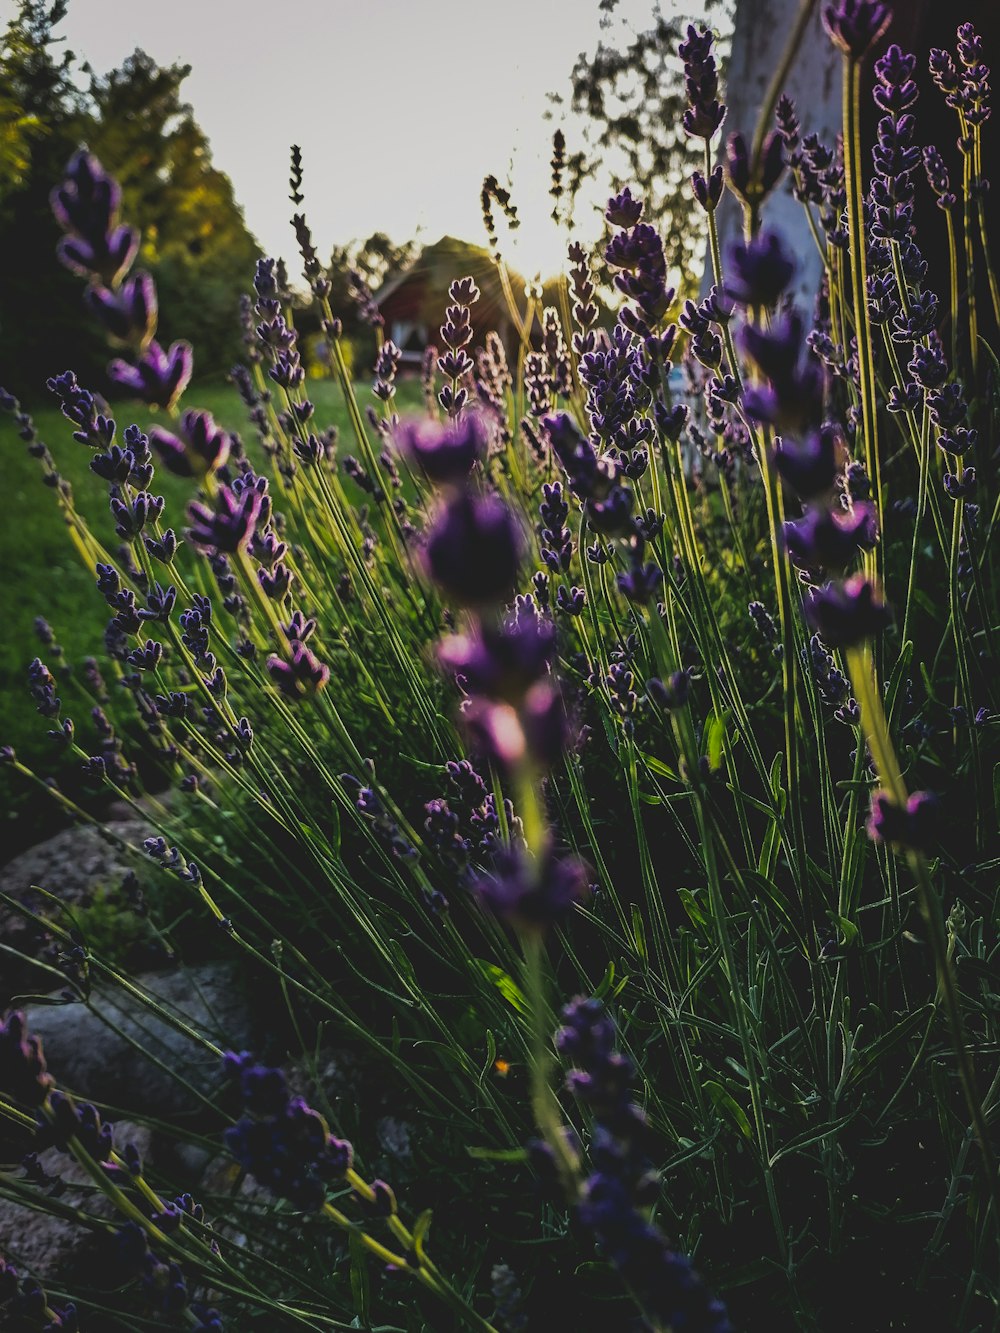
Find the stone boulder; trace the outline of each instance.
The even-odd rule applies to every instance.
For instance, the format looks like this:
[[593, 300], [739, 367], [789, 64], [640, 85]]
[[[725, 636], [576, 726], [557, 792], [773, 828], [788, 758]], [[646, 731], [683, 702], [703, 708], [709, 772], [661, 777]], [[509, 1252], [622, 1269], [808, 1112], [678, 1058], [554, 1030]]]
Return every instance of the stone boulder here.
[[[47, 1063], [58, 1084], [81, 1098], [108, 1104], [125, 1113], [165, 1118], [181, 1113], [196, 1114], [223, 1082], [220, 1059], [122, 987], [97, 986], [92, 993], [90, 1008], [80, 1002], [32, 1005], [27, 1011], [29, 1029], [42, 1038]], [[246, 994], [235, 964], [214, 962], [163, 973], [144, 973], [131, 981], [173, 1017], [223, 1048], [250, 1048], [254, 1036]]]

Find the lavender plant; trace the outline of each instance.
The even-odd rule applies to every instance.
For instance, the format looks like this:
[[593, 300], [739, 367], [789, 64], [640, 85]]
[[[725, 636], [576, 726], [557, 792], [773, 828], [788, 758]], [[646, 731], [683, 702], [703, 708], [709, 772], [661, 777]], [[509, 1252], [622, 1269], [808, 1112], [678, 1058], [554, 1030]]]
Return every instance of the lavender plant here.
[[[247, 358], [232, 374], [254, 435], [245, 443], [182, 400], [194, 364], [189, 346], [156, 344], [156, 296], [111, 180], [90, 154], [76, 155], [52, 201], [66, 235], [60, 258], [87, 279], [87, 307], [122, 354], [109, 368], [116, 385], [164, 410], [165, 424], [143, 433], [65, 371], [49, 385], [109, 502], [104, 525], [89, 524], [26, 413], [4, 393], [106, 609], [103, 648], [85, 672], [52, 654], [31, 664], [28, 688], [51, 737], [95, 789], [133, 806], [152, 827], [143, 847], [122, 848], [148, 871], [144, 902], [162, 933], [191, 948], [177, 917], [216, 922], [215, 953], [236, 959], [273, 1003], [266, 1055], [225, 1054], [57, 915], [45, 920], [65, 1001], [103, 1013], [102, 995], [117, 990], [176, 1028], [220, 1070], [198, 1124], [160, 1126], [229, 1162], [234, 1189], [198, 1203], [145, 1168], [94, 1108], [56, 1089], [37, 1042], [13, 1014], [0, 1033], [0, 1106], [19, 1152], [69, 1151], [119, 1216], [86, 1206], [77, 1220], [116, 1237], [117, 1307], [208, 1329], [258, 1317], [273, 1327], [533, 1328], [558, 1309], [572, 1328], [817, 1328], [856, 1323], [858, 1291], [867, 1290], [866, 1325], [987, 1327], [997, 1320], [996, 997], [997, 736], [994, 413], [997, 327], [971, 302], [978, 269], [992, 270], [980, 141], [990, 115], [983, 45], [968, 24], [929, 67], [960, 119], [960, 169], [920, 137], [914, 55], [884, 41], [888, 4], [839, 0], [823, 16], [844, 61], [844, 137], [834, 145], [803, 135], [789, 99], [718, 144], [725, 113], [709, 30], [692, 26], [680, 48], [688, 102], [682, 128], [704, 151], [690, 194], [707, 219], [713, 286], [703, 300], [681, 300], [670, 284], [663, 244], [632, 188], [609, 199], [602, 256], [618, 307], [602, 325], [594, 257], [571, 238], [557, 306], [518, 305], [498, 250], [494, 206], [516, 223], [511, 195], [490, 177], [482, 195], [518, 341], [475, 340], [476, 282], [457, 274], [422, 374], [423, 416], [398, 416], [400, 361], [369, 292], [356, 292], [379, 344], [369, 405], [351, 383], [341, 324], [303, 214], [293, 219], [307, 282], [346, 402], [353, 453], [315, 418], [282, 266], [262, 258], [242, 310]], [[795, 260], [766, 223], [766, 197], [789, 187], [804, 206], [825, 270], [814, 312], [788, 301]], [[369, 1167], [373, 1089], [413, 1117], [420, 1164], [387, 1184]], [[74, 1291], [76, 1314], [4, 1272], [0, 1298], [54, 1328], [105, 1316], [107, 1291]], [[950, 238], [950, 302], [930, 291], [917, 228], [923, 203], [943, 208]], [[311, 1076], [325, 1042], [357, 1059], [367, 1092], [356, 1098]], [[36, 1156], [0, 1176], [7, 1195], [59, 1212]], [[859, 98], [870, 61], [880, 121], [870, 167], [861, 154]], [[745, 238], [723, 254], [714, 215], [726, 187], [744, 206]], [[7, 750], [3, 759], [77, 820], [88, 811]], [[174, 518], [155, 486], [160, 467], [190, 486], [186, 518]], [[303, 165], [294, 154], [291, 197], [303, 204]], [[425, 1211], [406, 1223], [394, 1189]], [[563, 1097], [555, 1057], [572, 1065]]]

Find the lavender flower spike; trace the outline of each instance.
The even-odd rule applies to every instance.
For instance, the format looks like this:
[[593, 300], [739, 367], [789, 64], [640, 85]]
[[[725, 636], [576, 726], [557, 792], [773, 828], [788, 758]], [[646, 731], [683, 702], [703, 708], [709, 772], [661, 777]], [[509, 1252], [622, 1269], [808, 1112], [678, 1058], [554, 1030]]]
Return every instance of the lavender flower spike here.
[[122, 388], [148, 403], [169, 410], [176, 402], [188, 384], [193, 370], [193, 352], [190, 344], [182, 341], [172, 343], [167, 352], [153, 339], [134, 366], [120, 359], [112, 360], [108, 367], [108, 377]]
[[447, 505], [429, 535], [424, 552], [424, 562], [428, 573], [455, 601], [469, 607], [503, 601], [514, 589], [522, 554], [523, 540], [512, 513], [499, 499], [460, 495]]
[[150, 432], [150, 443], [159, 456], [167, 470], [179, 476], [191, 477], [213, 472], [224, 464], [229, 455], [231, 444], [229, 435], [217, 425], [209, 412], [191, 409], [184, 412], [180, 418], [179, 432], [175, 434], [159, 427], [153, 427]]
[[585, 863], [572, 856], [559, 857], [550, 848], [538, 864], [524, 853], [511, 850], [498, 853], [493, 870], [479, 877], [473, 884], [474, 891], [484, 905], [523, 932], [542, 931], [563, 918], [572, 907], [586, 898], [589, 891], [589, 873]]
[[253, 534], [263, 506], [263, 495], [254, 487], [245, 487], [238, 496], [228, 487], [223, 486], [218, 490], [215, 512], [196, 500], [189, 505], [188, 516], [192, 524], [189, 534], [193, 542], [201, 547], [223, 553], [234, 553], [245, 547]]
[[904, 808], [896, 804], [888, 792], [880, 790], [872, 795], [871, 812], [867, 827], [871, 839], [904, 848], [926, 851], [932, 843], [938, 808], [937, 798], [931, 793], [923, 791], [912, 793], [907, 800]]
[[882, 631], [892, 618], [890, 608], [879, 597], [873, 584], [862, 575], [854, 575], [844, 583], [832, 583], [814, 591], [804, 605], [804, 613], [807, 621], [830, 649], [855, 647]]
[[478, 413], [468, 410], [459, 421], [443, 424], [425, 419], [401, 422], [395, 433], [395, 442], [402, 452], [416, 463], [432, 483], [439, 485], [462, 482], [486, 453], [486, 432], [484, 422]]
[[892, 19], [891, 7], [880, 0], [836, 0], [824, 7], [822, 15], [824, 27], [834, 44], [851, 59], [859, 60], [887, 29]]

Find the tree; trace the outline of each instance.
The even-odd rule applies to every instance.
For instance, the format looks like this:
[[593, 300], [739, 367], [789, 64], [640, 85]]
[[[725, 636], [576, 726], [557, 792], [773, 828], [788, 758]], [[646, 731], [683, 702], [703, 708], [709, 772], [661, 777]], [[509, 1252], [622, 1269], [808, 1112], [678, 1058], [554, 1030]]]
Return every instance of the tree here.
[[334, 246], [329, 262], [328, 275], [332, 285], [330, 299], [332, 308], [343, 324], [346, 335], [350, 339], [359, 372], [365, 373], [374, 362], [375, 332], [359, 318], [357, 301], [352, 293], [351, 272], [357, 273], [372, 292], [377, 291], [388, 277], [403, 270], [417, 254], [420, 246], [416, 240], [396, 243], [384, 232], [376, 232], [363, 240], [355, 240]]
[[224, 373], [240, 354], [237, 311], [240, 292], [250, 288], [259, 247], [247, 228], [228, 177], [213, 165], [208, 141], [181, 95], [181, 86], [191, 71], [188, 65], [159, 66], [147, 53], [137, 49], [117, 70], [91, 80], [89, 92], [94, 123], [89, 146], [122, 184], [125, 212], [144, 234], [139, 262], [150, 269], [156, 279], [160, 297], [162, 338], [187, 338], [195, 345], [198, 374]]
[[[666, 18], [658, 0], [652, 6], [649, 27], [638, 31], [612, 20], [618, 0], [601, 0], [607, 35], [594, 52], [581, 54], [571, 74], [570, 107], [588, 122], [585, 151], [589, 156], [588, 173], [606, 175], [609, 185], [638, 184], [646, 206], [645, 216], [657, 225], [663, 237], [667, 261], [689, 293], [699, 286], [705, 243], [705, 229], [691, 225], [700, 220], [691, 203], [687, 181], [693, 170], [703, 166], [680, 127], [685, 103], [681, 64], [675, 52], [690, 18], [679, 13]], [[719, 27], [720, 55], [725, 58], [734, 0], [708, 0], [697, 17], [709, 16]]]

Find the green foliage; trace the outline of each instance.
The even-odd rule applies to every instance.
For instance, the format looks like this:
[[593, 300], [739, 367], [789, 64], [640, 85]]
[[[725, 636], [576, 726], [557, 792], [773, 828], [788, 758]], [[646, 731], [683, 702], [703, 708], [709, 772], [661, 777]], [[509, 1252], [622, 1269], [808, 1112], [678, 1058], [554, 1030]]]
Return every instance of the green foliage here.
[[[617, 0], [605, 5], [607, 35], [593, 52], [581, 52], [572, 72], [569, 106], [584, 119], [585, 163], [579, 166], [576, 174], [600, 175], [615, 183], [643, 182], [647, 217], [659, 226], [668, 263], [679, 276], [682, 297], [698, 292], [707, 237], [700, 216], [692, 211], [685, 185], [692, 171], [703, 166], [680, 127], [685, 100], [681, 69], [675, 50], [689, 22], [707, 15], [723, 35], [721, 54], [725, 57], [727, 35], [731, 31], [734, 0], [710, 0], [710, 4], [697, 7], [674, 0], [666, 14], [659, 0], [652, 5], [649, 25], [637, 29], [616, 14]], [[561, 104], [562, 95], [552, 95], [553, 104]]]
[[[110, 534], [104, 490], [79, 462], [81, 501], [56, 488], [53, 502], [91, 572], [99, 560], [152, 615], [104, 654], [111, 720], [126, 756], [141, 755], [148, 789], [173, 795], [141, 806], [156, 836], [142, 861], [170, 882], [153, 921], [182, 955], [239, 959], [269, 1020], [265, 1053], [354, 1145], [358, 1173], [330, 1179], [323, 1211], [241, 1181], [219, 1144], [238, 1112], [221, 1076], [190, 1115], [156, 1125], [172, 1147], [149, 1180], [91, 1169], [92, 1182], [249, 1328], [494, 1329], [503, 1322], [489, 1285], [495, 1262], [511, 1263], [535, 1321], [582, 1331], [631, 1327], [635, 1289], [612, 1246], [594, 1249], [579, 1202], [590, 1170], [613, 1172], [617, 1153], [593, 1131], [604, 1107], [570, 1095], [551, 1044], [561, 1002], [577, 992], [614, 1003], [620, 1050], [634, 1066], [651, 1166], [640, 1204], [724, 1294], [737, 1326], [769, 1333], [836, 1328], [995, 1328], [999, 1187], [992, 1147], [1000, 1026], [997, 868], [999, 571], [990, 556], [1000, 509], [995, 469], [981, 466], [975, 508], [950, 470], [982, 445], [943, 429], [945, 400], [993, 446], [997, 363], [977, 334], [1000, 309], [940, 308], [958, 353], [931, 372], [952, 391], [900, 401], [913, 364], [937, 352], [936, 333], [903, 318], [931, 303], [912, 250], [864, 231], [858, 137], [846, 133], [847, 249], [815, 232], [831, 277], [820, 345], [836, 373], [822, 386], [796, 325], [755, 309], [690, 311], [688, 432], [677, 424], [671, 368], [654, 360], [685, 342], [669, 324], [658, 248], [644, 228], [645, 276], [604, 355], [572, 359], [597, 322], [586, 255], [554, 292], [541, 350], [525, 334], [509, 372], [496, 339], [481, 349], [471, 312], [452, 311], [447, 338], [481, 355], [444, 360], [442, 395], [424, 404], [416, 384], [377, 397], [351, 382], [340, 338], [330, 334], [340, 407], [261, 340], [244, 392], [254, 403], [247, 463], [268, 481], [272, 529], [209, 560], [190, 540], [164, 555], [164, 531], [194, 498], [222, 520], [260, 493], [239, 468], [162, 485], [167, 510], [124, 557]], [[525, 540], [518, 616], [553, 617], [553, 658], [532, 675], [498, 605], [449, 606], [426, 576], [424, 533], [500, 508], [518, 514]], [[489, 443], [464, 479], [434, 487], [413, 458], [391, 453], [396, 410], [422, 410], [437, 445], [458, 390], [489, 406]], [[584, 857], [594, 892], [548, 927], [487, 912], [473, 888], [512, 860], [543, 902], [553, 858]], [[842, 585], [843, 563], [898, 608], [895, 623], [819, 640], [805, 614]], [[122, 763], [94, 767], [83, 729], [57, 735], [88, 804], [47, 788], [56, 809], [87, 819], [104, 796], [139, 804], [140, 785]], [[151, 1231], [148, 1208], [181, 1187], [170, 1168], [193, 1148], [214, 1159], [201, 1184], [217, 1250], [187, 1220], [165, 1240]], [[51, 932], [140, 1009], [184, 1027], [114, 965], [122, 944], [100, 906], [77, 942], [55, 921]], [[816, 540], [804, 570], [792, 568], [787, 520], [879, 514], [845, 554]], [[991, 273], [986, 203], [970, 184], [980, 125], [965, 144], [963, 259]], [[559, 689], [573, 721], [572, 742], [541, 757], [528, 718]], [[504, 729], [474, 797], [461, 796], [460, 767], [485, 716]], [[747, 250], [722, 257], [709, 214], [715, 281], [774, 266], [774, 248], [750, 232]], [[781, 342], [766, 403], [763, 368], [738, 353], [740, 324]], [[73, 649], [68, 667], [50, 658], [66, 719], [91, 707]], [[871, 321], [861, 259], [880, 265], [897, 335]], [[142, 1328], [135, 1288], [81, 1283], [80, 1300], [99, 1309], [106, 1298]], [[565, 562], [539, 513], [557, 478], [565, 485]], [[481, 649], [456, 681], [439, 671], [442, 632]], [[0, 1192], [58, 1212], [53, 1195], [3, 1170]], [[390, 1154], [383, 1118], [406, 1117], [414, 1151]], [[80, 632], [97, 652], [109, 610], [92, 587], [93, 621]], [[370, 1211], [374, 1173], [386, 1175], [402, 1202]], [[559, 1191], [527, 1143], [540, 1133], [558, 1167]], [[178, 593], [173, 613], [149, 605], [149, 587], [169, 581]], [[207, 1067], [222, 1053], [210, 1035], [184, 1030]], [[0, 1103], [26, 1149], [33, 1117]], [[318, 282], [313, 319], [332, 329], [329, 292]], [[440, 836], [440, 797], [452, 803], [458, 840]], [[480, 550], [456, 542], [461, 575], [475, 574]], [[292, 583], [270, 597], [276, 547]], [[801, 436], [775, 448], [774, 410]], [[815, 474], [796, 492], [787, 448]], [[21, 759], [8, 767], [40, 787], [43, 768]], [[821, 418], [839, 419], [835, 448], [822, 451]], [[626, 1241], [648, 1224], [631, 1196]], [[292, 691], [286, 672], [305, 661], [310, 685]], [[633, 1072], [616, 1063], [611, 1108]], [[27, 606], [43, 578], [30, 566], [23, 580]], [[88, 1225], [104, 1227], [92, 1195], [80, 1209]], [[649, 308], [657, 339], [634, 332]], [[625, 521], [604, 502], [625, 497]]]

